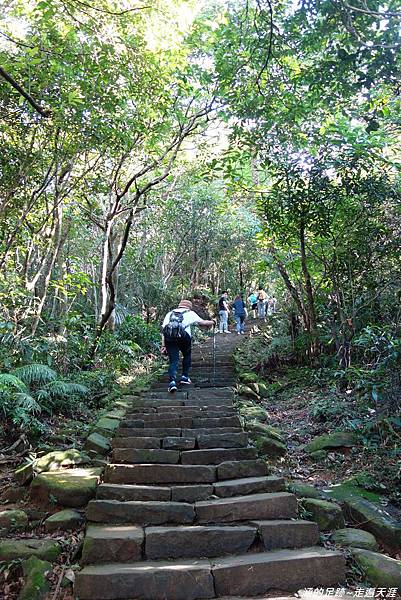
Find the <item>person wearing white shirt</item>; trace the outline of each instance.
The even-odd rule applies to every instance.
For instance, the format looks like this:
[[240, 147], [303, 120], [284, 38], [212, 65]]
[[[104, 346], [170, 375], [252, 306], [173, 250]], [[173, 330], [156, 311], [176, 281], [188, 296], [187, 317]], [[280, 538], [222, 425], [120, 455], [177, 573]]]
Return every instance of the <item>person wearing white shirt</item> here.
[[197, 313], [192, 310], [192, 302], [188, 300], [181, 300], [177, 308], [167, 313], [163, 321], [162, 328], [162, 353], [167, 353], [169, 358], [169, 382], [168, 391], [174, 393], [177, 389], [177, 375], [180, 351], [183, 355], [182, 368], [182, 375], [180, 380], [180, 384], [187, 385], [192, 383], [189, 377], [189, 372], [191, 365], [192, 333], [191, 328], [194, 324], [203, 327], [215, 327], [215, 320], [203, 320]]

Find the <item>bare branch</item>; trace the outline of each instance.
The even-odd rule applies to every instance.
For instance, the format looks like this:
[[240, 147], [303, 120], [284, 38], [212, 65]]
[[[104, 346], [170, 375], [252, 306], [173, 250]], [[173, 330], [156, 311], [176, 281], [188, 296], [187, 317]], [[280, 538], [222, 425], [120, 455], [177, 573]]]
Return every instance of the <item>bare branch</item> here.
[[50, 109], [46, 109], [37, 103], [31, 95], [27, 92], [15, 81], [11, 75], [9, 75], [0, 65], [0, 74], [20, 95], [24, 97], [35, 110], [42, 116], [48, 118], [51, 114]]

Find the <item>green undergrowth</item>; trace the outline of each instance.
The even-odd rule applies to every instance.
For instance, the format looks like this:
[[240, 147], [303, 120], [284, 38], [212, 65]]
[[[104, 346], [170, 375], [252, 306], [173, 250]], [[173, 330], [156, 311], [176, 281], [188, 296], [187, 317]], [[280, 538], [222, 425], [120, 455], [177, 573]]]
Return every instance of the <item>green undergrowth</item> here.
[[[326, 357], [322, 357], [320, 365], [297, 364], [296, 355], [288, 353], [288, 346], [275, 342], [271, 325], [267, 325], [263, 331], [245, 341], [235, 358], [239, 382], [238, 390], [268, 411], [270, 424], [277, 427], [286, 434], [289, 441], [288, 476], [302, 476], [306, 468], [316, 483], [339, 483], [363, 472], [366, 476], [362, 485], [370, 497], [385, 504], [389, 502], [401, 507], [401, 475], [399, 465], [401, 450], [401, 420], [393, 406], [379, 401], [359, 379], [345, 381], [335, 365]], [[343, 431], [354, 433], [357, 441], [354, 447], [329, 449], [319, 452], [316, 458], [304, 452], [303, 447], [318, 435]]]

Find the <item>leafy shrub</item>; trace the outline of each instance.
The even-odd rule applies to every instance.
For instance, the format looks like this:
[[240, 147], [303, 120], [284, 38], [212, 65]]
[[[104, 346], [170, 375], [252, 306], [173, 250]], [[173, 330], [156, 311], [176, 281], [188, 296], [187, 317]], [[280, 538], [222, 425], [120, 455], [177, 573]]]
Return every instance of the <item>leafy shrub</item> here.
[[43, 412], [50, 414], [54, 409], [66, 406], [87, 395], [89, 390], [83, 385], [62, 380], [57, 378], [57, 373], [46, 365], [32, 364], [16, 368], [12, 373], [0, 373], [0, 409], [4, 415], [5, 429], [12, 425], [32, 431], [41, 432], [45, 429], [36, 417]]
[[138, 315], [133, 316], [128, 316], [122, 323], [117, 332], [116, 336], [119, 341], [126, 341], [137, 346], [132, 348], [135, 352], [138, 348], [144, 352], [153, 352], [158, 350], [160, 346], [160, 330], [157, 324], [152, 323], [148, 324]]

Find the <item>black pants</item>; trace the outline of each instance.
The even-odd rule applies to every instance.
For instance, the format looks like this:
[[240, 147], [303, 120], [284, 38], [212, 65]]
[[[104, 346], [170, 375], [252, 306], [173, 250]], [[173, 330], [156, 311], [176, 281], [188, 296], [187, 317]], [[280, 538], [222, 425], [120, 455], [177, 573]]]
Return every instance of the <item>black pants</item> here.
[[187, 333], [182, 339], [171, 341], [166, 341], [166, 348], [169, 358], [170, 363], [168, 372], [169, 376], [169, 381], [176, 381], [179, 359], [180, 350], [183, 356], [182, 367], [182, 375], [189, 378], [189, 370], [191, 366], [191, 338]]

